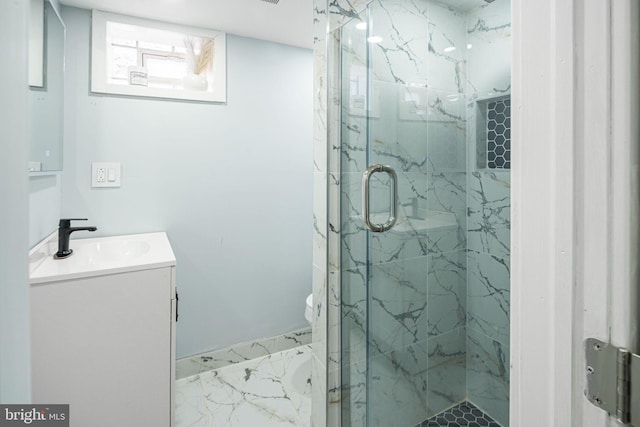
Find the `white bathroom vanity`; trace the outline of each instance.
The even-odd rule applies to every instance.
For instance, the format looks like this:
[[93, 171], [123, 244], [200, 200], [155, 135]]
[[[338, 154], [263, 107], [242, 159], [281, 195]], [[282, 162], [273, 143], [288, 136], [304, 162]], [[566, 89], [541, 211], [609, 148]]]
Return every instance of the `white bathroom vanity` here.
[[30, 252], [30, 272], [32, 377], [33, 404], [70, 404], [70, 423], [71, 427], [156, 426], [172, 427], [174, 423], [175, 335], [176, 309], [175, 258], [165, 232], [134, 235], [72, 240], [69, 247], [75, 251], [69, 258], [60, 260], [53, 259], [57, 246], [55, 234]]

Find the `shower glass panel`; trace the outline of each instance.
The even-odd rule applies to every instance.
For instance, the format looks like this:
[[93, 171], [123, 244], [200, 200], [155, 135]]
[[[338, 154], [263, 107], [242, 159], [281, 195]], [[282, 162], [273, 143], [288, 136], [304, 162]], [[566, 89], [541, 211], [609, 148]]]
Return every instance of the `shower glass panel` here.
[[[510, 136], [510, 0], [374, 0], [355, 18], [345, 23], [333, 37], [339, 41], [340, 146], [340, 315], [341, 425], [348, 426], [412, 427], [429, 420], [439, 426], [440, 418], [470, 417], [483, 420], [480, 425], [508, 425]], [[397, 177], [397, 221], [389, 231], [375, 232], [364, 226], [363, 173], [377, 164], [393, 169]], [[369, 179], [369, 219], [374, 225], [386, 222], [393, 208], [393, 179], [389, 173], [374, 173]]]

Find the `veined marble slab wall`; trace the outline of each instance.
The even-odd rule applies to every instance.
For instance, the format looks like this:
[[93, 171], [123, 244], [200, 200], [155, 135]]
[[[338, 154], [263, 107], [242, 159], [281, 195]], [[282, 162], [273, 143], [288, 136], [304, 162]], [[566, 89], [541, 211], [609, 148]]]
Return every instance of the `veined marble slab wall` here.
[[471, 47], [468, 51], [468, 131], [469, 145], [468, 203], [467, 302], [467, 398], [504, 426], [508, 425], [509, 377], [510, 231], [510, 174], [508, 170], [490, 169], [478, 165], [475, 157], [482, 148], [475, 145], [487, 140], [477, 136], [486, 131], [478, 118], [476, 101], [502, 97], [510, 93], [511, 70], [511, 37], [510, 0], [495, 0], [494, 2], [472, 10], [467, 15], [467, 42]]

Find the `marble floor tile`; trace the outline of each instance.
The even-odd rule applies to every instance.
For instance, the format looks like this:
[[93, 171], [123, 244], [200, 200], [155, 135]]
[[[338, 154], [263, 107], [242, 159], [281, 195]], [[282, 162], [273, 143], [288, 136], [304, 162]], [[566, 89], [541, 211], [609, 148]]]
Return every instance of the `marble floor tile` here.
[[311, 345], [304, 345], [299, 347], [228, 366], [182, 379], [176, 382], [176, 427], [236, 427], [257, 426], [272, 427], [287, 426], [306, 427], [310, 425], [311, 405]]

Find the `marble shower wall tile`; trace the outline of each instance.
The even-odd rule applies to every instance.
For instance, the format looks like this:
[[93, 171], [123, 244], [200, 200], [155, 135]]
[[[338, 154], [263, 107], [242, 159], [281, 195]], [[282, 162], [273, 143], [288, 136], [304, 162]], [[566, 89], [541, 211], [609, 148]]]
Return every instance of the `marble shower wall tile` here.
[[347, 269], [358, 268], [366, 265], [366, 240], [367, 236], [362, 217], [362, 194], [361, 189], [362, 173], [346, 173], [341, 175], [340, 186], [340, 213], [341, 217], [340, 250], [340, 257], [341, 269]]
[[382, 82], [374, 82], [374, 93], [379, 93], [382, 113], [374, 114], [368, 121], [361, 115], [353, 113], [353, 109], [343, 106], [342, 137], [342, 172], [363, 172], [367, 166], [366, 140], [368, 135], [371, 143], [369, 164], [380, 163], [390, 165], [399, 173], [425, 174], [429, 172], [464, 172], [466, 158], [464, 107], [461, 103], [462, 97], [457, 94], [450, 95], [430, 89], [413, 88]]
[[428, 373], [427, 408], [427, 417], [434, 415], [466, 399], [466, 333], [465, 328], [461, 327], [429, 339], [428, 344]]
[[[465, 92], [466, 64], [466, 35], [464, 31], [464, 21], [465, 15], [457, 10], [436, 1], [427, 1], [426, 13], [428, 17], [428, 55], [428, 65], [429, 69], [428, 82], [429, 87], [447, 91], [461, 93]], [[449, 50], [454, 46], [456, 50]]]
[[341, 412], [341, 381], [340, 370], [343, 363], [342, 346], [341, 344], [342, 336], [341, 330], [342, 326], [342, 306], [341, 302], [343, 298], [340, 286], [341, 271], [332, 271], [329, 273], [328, 292], [327, 325], [326, 382], [327, 392], [327, 417], [328, 425], [339, 425], [339, 421]]
[[342, 172], [363, 172], [366, 168], [367, 117], [370, 113], [369, 109], [375, 97], [370, 98], [368, 79], [368, 70], [366, 62], [366, 53], [367, 49], [366, 32], [356, 28], [357, 21], [349, 21], [342, 29], [341, 46], [340, 50], [342, 67], [341, 74], [341, 81], [342, 89], [340, 93], [341, 115], [340, 139], [341, 161]]
[[[387, 233], [371, 235], [369, 256], [372, 263], [383, 263], [464, 249], [466, 245], [466, 210], [465, 173], [413, 174], [401, 172], [398, 175], [398, 190], [400, 201], [400, 216], [395, 227]], [[384, 184], [378, 199], [384, 204], [379, 209], [382, 216], [386, 218], [383, 213], [388, 212], [388, 186]], [[413, 218], [412, 199], [416, 199], [418, 206], [417, 219]], [[372, 203], [375, 213], [376, 204]]]
[[467, 326], [469, 330], [474, 330], [508, 345], [509, 340], [510, 290], [510, 269], [508, 259], [468, 250], [467, 257], [468, 280], [467, 311], [468, 321]]
[[342, 326], [341, 345], [342, 351], [341, 356], [343, 364], [352, 364], [366, 359], [366, 339], [367, 317], [366, 272], [366, 268], [356, 268], [341, 271], [341, 292], [342, 296], [341, 313]]
[[313, 293], [312, 332], [312, 343], [313, 353], [326, 367], [327, 343], [327, 272], [315, 266], [313, 268], [313, 282], [314, 286]]
[[313, 87], [314, 94], [313, 139], [314, 172], [326, 172], [327, 152], [327, 55], [326, 41], [327, 35], [326, 29], [327, 27], [327, 0], [313, 0], [313, 35], [314, 39], [313, 50], [313, 66], [314, 70]]
[[[343, 224], [341, 222], [341, 178], [339, 173], [330, 172], [328, 176], [328, 181], [326, 186], [327, 190], [327, 213], [328, 217], [327, 230], [326, 255], [327, 261], [326, 268], [331, 272], [340, 270], [341, 266], [341, 236]], [[331, 153], [332, 156], [338, 153]]]
[[336, 175], [340, 173], [340, 144], [342, 131], [341, 126], [342, 121], [341, 92], [341, 83], [342, 66], [340, 58], [341, 54], [341, 36], [340, 31], [336, 31], [327, 35], [327, 49], [328, 55], [327, 68], [328, 72], [327, 81], [327, 90], [328, 94], [327, 107], [327, 141], [325, 147], [328, 158], [328, 162], [327, 166], [330, 173]]
[[340, 266], [339, 252], [340, 216], [340, 150], [339, 145], [341, 129], [340, 86], [340, 35], [337, 31], [327, 35], [328, 67], [327, 83], [329, 96], [327, 110], [328, 127], [327, 132], [328, 144], [327, 148], [328, 162], [328, 174], [324, 191], [319, 196], [325, 200], [325, 207], [327, 219], [327, 245], [324, 250], [328, 250], [328, 263], [327, 268], [331, 271], [339, 270]]
[[[372, 264], [389, 262], [464, 249], [466, 245], [466, 211], [465, 172], [456, 172], [421, 174], [398, 172], [398, 191], [400, 202], [400, 214], [395, 227], [387, 233], [373, 234], [369, 237], [370, 246], [369, 257]], [[360, 175], [346, 177], [352, 182], [342, 190], [351, 193], [343, 199], [348, 199], [348, 203], [343, 206], [352, 206], [350, 220], [353, 226], [348, 228], [348, 236], [345, 243], [350, 249], [342, 255], [347, 255], [355, 262], [364, 262], [366, 238], [362, 224], [361, 214], [357, 207], [361, 204]], [[381, 223], [387, 218], [389, 210], [389, 184], [385, 182], [379, 184], [379, 190], [377, 194], [377, 182], [372, 179], [372, 199], [371, 203], [374, 220]], [[417, 204], [417, 211], [414, 215], [412, 204], [414, 200]]]
[[370, 120], [371, 155], [369, 160], [371, 164], [379, 163], [388, 165], [394, 168], [397, 173], [424, 174], [428, 171], [427, 146], [427, 131], [430, 124], [423, 122], [408, 122], [400, 123], [394, 118]]
[[[328, 5], [326, 0], [314, 0], [313, 5], [314, 63], [314, 81], [313, 85], [314, 95], [313, 141], [314, 147], [314, 176], [313, 267], [312, 284], [314, 298], [312, 325], [313, 337], [312, 336], [314, 354], [320, 361], [322, 369], [326, 370], [327, 280], [327, 224], [328, 218], [326, 197], [327, 191], [327, 152], [328, 110], [328, 60], [327, 41]], [[325, 415], [325, 403], [313, 409], [314, 416], [321, 413]]]
[[426, 132], [427, 126], [422, 116], [416, 116], [416, 120], [398, 120], [402, 110], [406, 107], [402, 95], [406, 90], [404, 85], [382, 81], [374, 81], [372, 82], [374, 95], [374, 107], [369, 122], [370, 164], [379, 163], [390, 165], [399, 173], [425, 173], [427, 169], [427, 141]]
[[[412, 202], [415, 199], [419, 209], [419, 215], [422, 219], [425, 214], [428, 180], [427, 175], [416, 173], [404, 172], [396, 170], [397, 178], [398, 200], [398, 209], [400, 210], [397, 224], [396, 231], [406, 228], [399, 225], [406, 219], [410, 219], [412, 215]], [[383, 223], [389, 216], [391, 208], [391, 199], [390, 201], [392, 183], [390, 177], [384, 173], [377, 173], [372, 175], [369, 183], [370, 193], [370, 214], [373, 222]], [[362, 176], [354, 177], [361, 182]], [[360, 188], [355, 194], [361, 195]], [[359, 200], [356, 202], [362, 205], [363, 201]]]
[[464, 241], [458, 232], [457, 225], [453, 225], [440, 227], [436, 229], [429, 230], [421, 228], [405, 228], [393, 230], [383, 235], [370, 236], [370, 256], [373, 263], [383, 263], [424, 256], [434, 253], [448, 252], [463, 249], [464, 245]]
[[[327, 392], [325, 404], [326, 410], [326, 421], [325, 426], [339, 425], [341, 406], [341, 384], [340, 367], [342, 366], [343, 354], [341, 342], [342, 338], [341, 327], [342, 329], [342, 291], [340, 288], [340, 280], [341, 272], [338, 270], [333, 270], [329, 272], [329, 277], [327, 285], [327, 326], [326, 363], [325, 370], [326, 378], [325, 380]], [[339, 234], [331, 233], [329, 241], [331, 246], [335, 244], [332, 242], [333, 238], [338, 238]], [[335, 246], [340, 244], [336, 241]], [[321, 410], [319, 407], [315, 410]], [[339, 251], [336, 254], [338, 257]]]
[[313, 197], [313, 263], [316, 267], [323, 268], [327, 268], [327, 220], [328, 210], [326, 193], [327, 191], [327, 172], [321, 173], [314, 173], [313, 180], [314, 190]]
[[427, 133], [428, 143], [427, 154], [429, 170], [435, 173], [442, 172], [465, 172], [466, 164], [466, 150], [467, 150], [465, 137], [466, 131], [466, 121], [440, 121], [438, 122], [428, 122]]
[[341, 385], [341, 374], [340, 370], [334, 370], [336, 369], [327, 372], [328, 389], [328, 393], [325, 398], [327, 401], [326, 422], [323, 426], [338, 426], [342, 417], [342, 405], [343, 401]]
[[467, 40], [472, 47], [467, 51], [468, 65], [468, 97], [472, 99], [490, 97], [510, 92], [511, 68], [511, 0], [496, 0], [493, 2], [472, 10], [467, 17], [466, 22]]
[[429, 269], [427, 279], [428, 319], [428, 333], [430, 337], [435, 337], [464, 327], [466, 323], [466, 303], [467, 293], [466, 278], [467, 274], [466, 265], [466, 252], [461, 250], [453, 252], [429, 256], [428, 263]]
[[467, 391], [469, 400], [502, 425], [507, 426], [509, 421], [509, 346], [503, 344], [473, 330], [469, 330], [467, 336]]
[[369, 291], [369, 320], [368, 324], [370, 355], [387, 353], [393, 351], [402, 351], [410, 346], [426, 340], [428, 336], [427, 278], [428, 266], [428, 257], [420, 257], [370, 266]]
[[350, 19], [365, 21], [366, 19], [366, 13], [362, 13], [367, 4], [371, 2], [371, 0], [328, 0], [329, 22], [329, 31], [333, 31], [346, 23]]
[[467, 247], [467, 194], [466, 173], [462, 172], [443, 172], [441, 173], [433, 173], [428, 176], [427, 200], [426, 207], [429, 212], [435, 212], [451, 214], [453, 222], [456, 228], [455, 230], [458, 239], [463, 247]]
[[436, 88], [442, 90], [460, 93], [464, 92], [464, 73], [465, 37], [463, 17], [451, 9], [437, 3], [423, 0], [409, 2], [400, 0], [390, 1], [375, 0], [371, 6], [370, 13], [374, 27], [369, 34], [381, 37], [381, 41], [373, 46], [371, 53], [375, 80], [397, 83], [405, 85]]
[[499, 257], [508, 258], [510, 254], [510, 207], [511, 203], [510, 192], [510, 172], [494, 171], [480, 170], [468, 175], [468, 205], [468, 231], [467, 236], [469, 249], [494, 255]]
[[[399, 215], [397, 224], [389, 233], [371, 235], [372, 248], [369, 259], [373, 263], [381, 263], [462, 249], [466, 246], [466, 211], [465, 174], [456, 172], [424, 175], [411, 173], [398, 172]], [[366, 254], [367, 236], [362, 219], [362, 177], [360, 173], [342, 174], [341, 183], [341, 208], [342, 212], [341, 257], [342, 268], [351, 268], [366, 265]], [[375, 174], [371, 181], [372, 194], [370, 203], [374, 222], [381, 223], [387, 219], [389, 210], [389, 185], [384, 174]], [[421, 220], [427, 218], [440, 218], [439, 225], [432, 223], [427, 230]], [[414, 210], [411, 202], [416, 199], [418, 219], [413, 218]], [[378, 175], [386, 181], [378, 180]]]
[[[421, 122], [451, 122], [464, 121], [464, 97], [456, 91], [451, 91], [416, 85], [407, 85], [395, 84], [398, 89], [397, 112], [397, 118], [402, 121]], [[382, 82], [374, 82], [379, 84]]]
[[343, 108], [342, 122], [341, 126], [342, 130], [341, 137], [341, 167], [343, 173], [356, 172], [362, 173], [367, 169], [366, 156], [366, 141], [367, 133], [366, 124], [367, 122], [365, 117], [351, 114], [349, 111]]
[[289, 349], [311, 343], [311, 328], [304, 328], [304, 329], [273, 337], [240, 344], [227, 348], [177, 360], [176, 365], [176, 375], [177, 379], [183, 378], [226, 366], [243, 362]]
[[340, 372], [343, 361], [342, 347], [341, 343], [342, 337], [341, 328], [343, 327], [342, 322], [342, 307], [341, 302], [343, 298], [340, 283], [341, 271], [332, 271], [329, 273], [328, 292], [327, 325], [327, 346], [326, 361], [327, 415], [328, 425], [338, 425], [341, 411], [341, 379]]
[[370, 425], [383, 427], [394, 426], [412, 426], [426, 419], [427, 386], [428, 378], [427, 362], [428, 358], [427, 349], [427, 341], [423, 342], [386, 353], [377, 355], [370, 359], [369, 370], [370, 393], [368, 397], [369, 417]]
[[312, 385], [311, 392], [311, 427], [324, 427], [328, 426], [327, 421], [328, 412], [327, 411], [327, 372], [326, 365], [316, 357], [312, 355], [311, 372], [311, 381]]
[[351, 364], [346, 364], [341, 367], [342, 386], [341, 421], [343, 426], [366, 426], [367, 396], [367, 379], [366, 362], [364, 360]]
[[[343, 171], [364, 171], [366, 167], [366, 140], [367, 134], [371, 143], [369, 162], [388, 164], [399, 172], [424, 174], [430, 171], [456, 171], [461, 172], [465, 170], [465, 118], [464, 100], [459, 94], [445, 92], [429, 88], [414, 87], [379, 81], [373, 81], [373, 100], [374, 104], [368, 120], [368, 134], [366, 120], [349, 109], [349, 114], [343, 114], [343, 120]], [[349, 89], [353, 93], [360, 85], [354, 81]], [[355, 95], [342, 94], [353, 98]]]

